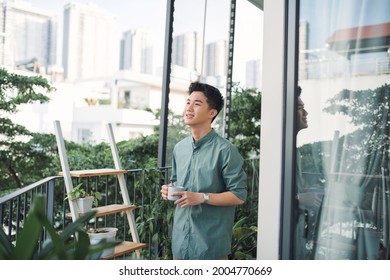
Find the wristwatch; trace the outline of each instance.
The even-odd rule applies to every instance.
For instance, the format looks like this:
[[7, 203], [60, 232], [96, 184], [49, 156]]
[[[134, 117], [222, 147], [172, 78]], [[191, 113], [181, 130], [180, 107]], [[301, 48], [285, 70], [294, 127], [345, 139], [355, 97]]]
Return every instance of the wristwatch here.
[[203, 203], [206, 204], [208, 203], [209, 199], [209, 194], [208, 193], [204, 193], [203, 195], [204, 199]]

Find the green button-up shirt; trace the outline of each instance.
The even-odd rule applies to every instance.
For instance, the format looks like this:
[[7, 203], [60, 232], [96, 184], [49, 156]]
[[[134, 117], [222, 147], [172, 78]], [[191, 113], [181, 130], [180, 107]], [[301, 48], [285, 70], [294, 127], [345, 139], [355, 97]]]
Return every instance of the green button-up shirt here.
[[[171, 181], [176, 181], [177, 186], [184, 186], [187, 192], [219, 193], [230, 191], [242, 200], [246, 200], [247, 194], [247, 176], [243, 169], [243, 160], [237, 149], [227, 140], [219, 135], [213, 130], [197, 142], [190, 136], [177, 143], [173, 152]], [[175, 257], [181, 259], [218, 259], [231, 253], [232, 230], [234, 222], [235, 206], [215, 206], [202, 204], [183, 208], [177, 205], [175, 212], [172, 236], [172, 250]]]

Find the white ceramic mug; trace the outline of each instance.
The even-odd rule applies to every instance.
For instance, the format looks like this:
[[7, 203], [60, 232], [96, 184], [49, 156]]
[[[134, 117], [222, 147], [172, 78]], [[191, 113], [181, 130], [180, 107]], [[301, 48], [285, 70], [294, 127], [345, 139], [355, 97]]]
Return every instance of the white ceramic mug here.
[[185, 188], [184, 187], [176, 186], [171, 186], [169, 187], [168, 188], [168, 200], [172, 200], [173, 201], [178, 199], [182, 196], [176, 195], [172, 195], [172, 193], [178, 192], [185, 191]]

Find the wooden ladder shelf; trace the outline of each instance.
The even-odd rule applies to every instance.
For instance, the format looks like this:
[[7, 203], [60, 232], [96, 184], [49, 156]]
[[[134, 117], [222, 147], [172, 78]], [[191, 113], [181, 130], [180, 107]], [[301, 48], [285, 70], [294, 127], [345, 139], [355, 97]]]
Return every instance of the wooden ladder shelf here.
[[[111, 123], [107, 124], [107, 130], [109, 138], [110, 146], [115, 166], [115, 168], [107, 168], [87, 170], [80, 170], [70, 171], [61, 126], [59, 121], [55, 121], [54, 125], [57, 143], [61, 164], [62, 170], [59, 174], [64, 177], [65, 185], [68, 194], [73, 188], [72, 177], [76, 177], [80, 178], [85, 177], [91, 177], [113, 175], [117, 176], [123, 201], [123, 204], [114, 204], [98, 207], [92, 209], [97, 211], [94, 217], [104, 216], [121, 212], [125, 212], [127, 217], [133, 242], [128, 241], [124, 241], [116, 247], [113, 255], [103, 259], [109, 259], [117, 257], [127, 253], [136, 252], [139, 257], [140, 253], [140, 249], [145, 248], [146, 244], [140, 242], [137, 230], [133, 210], [137, 207], [131, 203], [126, 186], [124, 175], [128, 172], [122, 169]], [[70, 216], [74, 222], [80, 215], [77, 205], [75, 201], [68, 200], [70, 208]]]

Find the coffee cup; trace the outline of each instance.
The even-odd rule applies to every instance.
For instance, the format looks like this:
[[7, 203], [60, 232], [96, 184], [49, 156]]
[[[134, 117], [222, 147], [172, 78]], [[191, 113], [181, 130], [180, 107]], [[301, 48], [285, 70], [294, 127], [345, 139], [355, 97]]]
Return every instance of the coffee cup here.
[[185, 191], [185, 188], [184, 187], [176, 186], [171, 186], [169, 187], [168, 188], [168, 200], [172, 200], [173, 201], [178, 199], [182, 196], [178, 195], [172, 195], [173, 193], [178, 192]]

